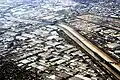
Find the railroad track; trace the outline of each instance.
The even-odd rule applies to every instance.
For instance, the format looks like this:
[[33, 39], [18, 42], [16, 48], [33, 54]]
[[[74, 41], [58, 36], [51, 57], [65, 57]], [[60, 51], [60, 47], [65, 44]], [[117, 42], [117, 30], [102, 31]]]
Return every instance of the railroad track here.
[[[120, 63], [116, 61], [108, 55], [108, 54], [104, 52], [96, 46], [94, 45], [84, 37], [80, 34], [70, 27], [68, 26], [63, 23], [62, 24], [58, 24], [59, 28], [61, 29], [71, 38], [80, 46], [87, 51], [92, 58], [93, 58], [103, 66], [106, 68], [104, 69], [106, 69], [112, 74], [117, 78], [115, 79], [120, 79], [120, 73], [119, 75], [120, 71]], [[103, 60], [104, 61], [101, 61], [101, 57]]]

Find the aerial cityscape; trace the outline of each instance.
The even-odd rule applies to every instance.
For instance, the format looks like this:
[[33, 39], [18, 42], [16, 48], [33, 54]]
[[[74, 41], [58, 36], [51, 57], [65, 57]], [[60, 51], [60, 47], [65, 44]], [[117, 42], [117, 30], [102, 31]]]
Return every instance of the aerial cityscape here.
[[120, 78], [120, 20], [120, 0], [0, 0], [0, 80], [119, 80]]

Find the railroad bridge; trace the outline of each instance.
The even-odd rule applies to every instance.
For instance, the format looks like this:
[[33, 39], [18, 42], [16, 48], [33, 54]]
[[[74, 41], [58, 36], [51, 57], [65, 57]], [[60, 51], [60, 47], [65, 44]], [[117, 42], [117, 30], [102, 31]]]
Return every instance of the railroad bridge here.
[[119, 0], [88, 0], [39, 0], [1, 0], [0, 3], [0, 80], [120, 80], [120, 8], [120, 4]]

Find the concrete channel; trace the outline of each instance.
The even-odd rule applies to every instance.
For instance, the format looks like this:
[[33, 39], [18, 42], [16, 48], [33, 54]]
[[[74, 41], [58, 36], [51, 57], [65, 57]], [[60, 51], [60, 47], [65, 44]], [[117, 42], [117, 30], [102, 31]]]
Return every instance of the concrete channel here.
[[99, 55], [99, 57], [101, 57], [103, 59], [116, 69], [117, 69], [117, 72], [115, 72], [111, 67], [110, 69], [109, 65], [105, 64], [105, 63], [100, 61], [100, 65], [101, 64], [107, 69], [115, 76], [118, 78], [116, 79], [120, 79], [120, 74], [119, 76], [120, 68], [120, 63], [117, 62], [104, 52], [98, 48], [98, 47], [94, 45], [89, 41], [81, 35], [75, 31], [75, 30], [68, 26], [63, 23], [62, 24], [58, 24], [59, 27], [60, 25], [60, 29], [61, 29], [71, 38], [84, 49], [93, 57], [97, 60], [99, 61], [101, 59], [99, 58], [95, 55]]

